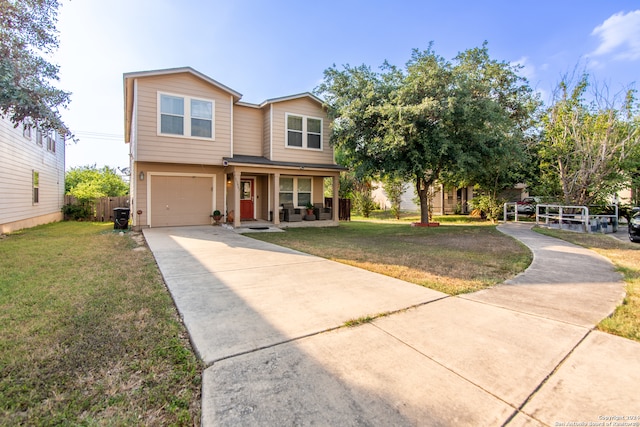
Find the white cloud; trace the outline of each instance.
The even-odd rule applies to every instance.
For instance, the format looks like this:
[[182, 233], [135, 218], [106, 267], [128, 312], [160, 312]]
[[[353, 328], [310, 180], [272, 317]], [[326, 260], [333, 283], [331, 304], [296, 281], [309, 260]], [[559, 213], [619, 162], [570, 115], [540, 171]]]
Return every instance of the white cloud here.
[[528, 57], [524, 56], [516, 60], [511, 62], [511, 66], [520, 66], [519, 74], [531, 81], [536, 77], [536, 68], [534, 64], [532, 64]]
[[630, 60], [635, 60], [640, 59], [640, 10], [636, 10], [625, 14], [621, 12], [613, 15], [606, 20], [592, 31], [592, 35], [596, 36], [600, 38], [600, 44], [595, 51], [592, 52], [590, 56], [613, 54], [615, 59]]

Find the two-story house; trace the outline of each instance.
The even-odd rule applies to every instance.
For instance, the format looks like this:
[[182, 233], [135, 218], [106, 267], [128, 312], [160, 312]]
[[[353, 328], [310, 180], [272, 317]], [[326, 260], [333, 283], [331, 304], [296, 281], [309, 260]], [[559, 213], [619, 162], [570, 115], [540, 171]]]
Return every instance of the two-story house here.
[[46, 132], [41, 131], [32, 123], [26, 122], [16, 127], [9, 119], [0, 117], [0, 234], [62, 220], [63, 216], [61, 210], [64, 204], [65, 180], [65, 142], [63, 137], [54, 131]]
[[[302, 209], [308, 203], [324, 203], [323, 183], [325, 179], [333, 179], [333, 206], [338, 206], [339, 173], [343, 168], [335, 164], [333, 150], [329, 143], [330, 123], [321, 100], [309, 93], [270, 99], [258, 105], [242, 102], [240, 93], [189, 67], [124, 74], [125, 142], [130, 144], [131, 172], [131, 214], [134, 228], [209, 224], [213, 210], [219, 210], [234, 227], [240, 227], [242, 222], [256, 220], [268, 221], [275, 225], [281, 224], [280, 206], [286, 202]], [[333, 209], [330, 225], [338, 225], [338, 209]]]

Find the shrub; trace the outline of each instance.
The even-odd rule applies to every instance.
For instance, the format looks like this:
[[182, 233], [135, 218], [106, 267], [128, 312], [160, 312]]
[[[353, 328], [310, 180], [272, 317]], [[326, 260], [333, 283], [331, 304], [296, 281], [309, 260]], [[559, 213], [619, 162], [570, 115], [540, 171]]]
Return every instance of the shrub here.
[[91, 215], [92, 211], [90, 204], [86, 203], [74, 203], [72, 204], [68, 204], [63, 206], [62, 211], [64, 216], [67, 220], [71, 219], [76, 220], [88, 219]]

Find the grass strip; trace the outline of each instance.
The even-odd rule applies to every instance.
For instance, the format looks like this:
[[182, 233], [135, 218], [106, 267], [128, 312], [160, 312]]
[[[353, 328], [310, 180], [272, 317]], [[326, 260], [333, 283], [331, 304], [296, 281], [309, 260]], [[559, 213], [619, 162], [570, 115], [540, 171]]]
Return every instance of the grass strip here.
[[5, 236], [0, 241], [0, 397], [0, 425], [193, 425], [199, 423], [201, 366], [190, 346], [187, 335], [163, 282], [151, 253], [133, 240], [131, 234], [118, 235], [111, 224], [95, 223], [65, 222], [36, 227]]

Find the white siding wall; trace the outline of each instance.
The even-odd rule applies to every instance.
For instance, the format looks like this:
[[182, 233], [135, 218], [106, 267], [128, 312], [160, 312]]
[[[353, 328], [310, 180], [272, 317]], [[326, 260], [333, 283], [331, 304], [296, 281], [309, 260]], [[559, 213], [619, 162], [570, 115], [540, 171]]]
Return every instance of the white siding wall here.
[[[22, 125], [15, 129], [8, 119], [0, 118], [0, 232], [7, 232], [44, 223], [62, 219], [61, 211], [64, 201], [64, 189], [65, 147], [63, 138], [56, 138], [55, 153], [47, 149], [46, 140], [42, 146], [36, 144], [36, 132], [34, 128], [30, 139], [24, 138]], [[33, 204], [33, 170], [39, 172], [39, 203]]]

